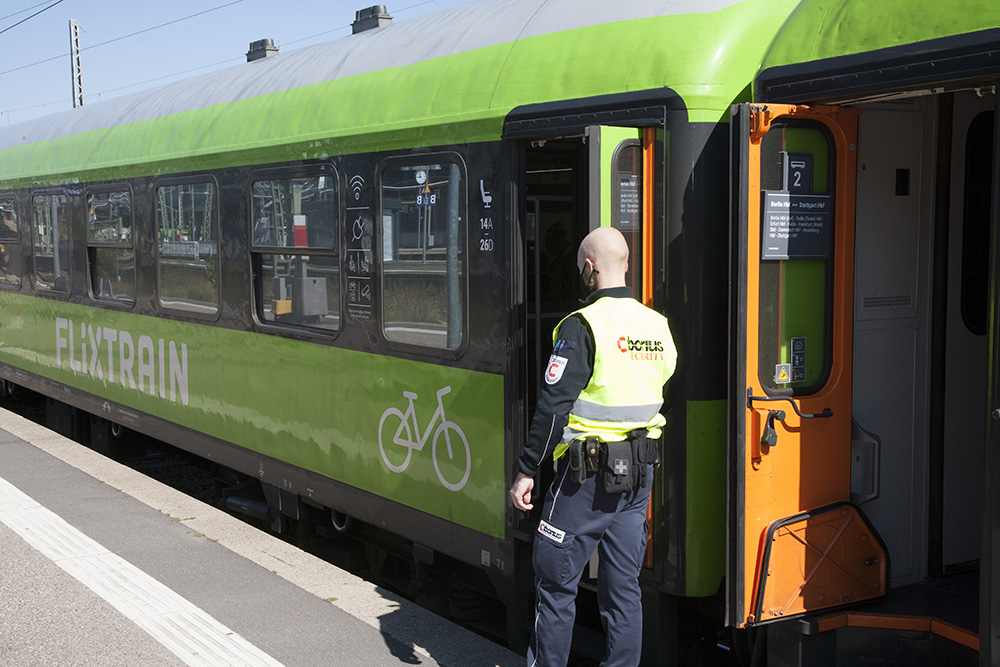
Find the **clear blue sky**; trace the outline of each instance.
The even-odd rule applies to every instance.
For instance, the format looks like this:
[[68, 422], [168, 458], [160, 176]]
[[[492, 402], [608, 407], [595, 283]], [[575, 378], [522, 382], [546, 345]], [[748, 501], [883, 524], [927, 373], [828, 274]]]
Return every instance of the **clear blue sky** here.
[[[72, 88], [69, 19], [76, 19], [80, 26], [84, 102], [90, 104], [244, 62], [249, 43], [266, 37], [274, 40], [285, 52], [348, 35], [357, 10], [384, 3], [395, 23], [441, 10], [468, 0], [231, 0], [176, 0], [166, 3], [143, 0], [64, 0], [47, 9], [57, 0], [4, 0], [0, 5], [0, 65], [0, 127], [72, 108]], [[14, 25], [41, 10], [46, 10], [19, 25]], [[134, 36], [125, 36], [169, 23]]]

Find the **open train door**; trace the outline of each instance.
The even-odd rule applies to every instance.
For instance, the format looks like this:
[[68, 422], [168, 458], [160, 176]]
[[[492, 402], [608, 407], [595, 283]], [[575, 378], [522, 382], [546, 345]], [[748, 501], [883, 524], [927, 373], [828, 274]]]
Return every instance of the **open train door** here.
[[884, 595], [887, 587], [887, 552], [851, 498], [852, 313], [857, 112], [851, 109], [742, 104], [733, 106], [731, 119], [733, 180], [731, 190], [733, 226], [731, 259], [735, 292], [732, 307], [728, 546], [727, 563], [727, 622], [733, 626], [755, 625]]

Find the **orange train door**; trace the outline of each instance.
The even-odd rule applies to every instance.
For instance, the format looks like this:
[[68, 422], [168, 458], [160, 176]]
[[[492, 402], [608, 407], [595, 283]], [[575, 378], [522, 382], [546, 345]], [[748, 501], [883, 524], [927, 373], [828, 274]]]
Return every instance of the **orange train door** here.
[[733, 106], [732, 124], [733, 287], [732, 389], [729, 475], [730, 489], [727, 609], [728, 624], [743, 627], [884, 595], [887, 579], [886, 552], [861, 513], [851, 503], [852, 319], [857, 112], [849, 109], [747, 104]]

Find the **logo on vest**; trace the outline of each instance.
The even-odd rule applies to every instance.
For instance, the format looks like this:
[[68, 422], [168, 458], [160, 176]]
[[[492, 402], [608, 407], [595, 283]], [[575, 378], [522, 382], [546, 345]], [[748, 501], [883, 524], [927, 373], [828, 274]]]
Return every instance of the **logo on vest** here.
[[630, 359], [642, 361], [662, 361], [664, 357], [663, 353], [664, 349], [662, 341], [656, 340], [642, 340], [632, 339], [623, 335], [617, 342], [617, 346], [620, 352], [629, 355]]
[[547, 523], [544, 520], [539, 522], [538, 531], [539, 533], [560, 544], [564, 543], [566, 532], [557, 528]]

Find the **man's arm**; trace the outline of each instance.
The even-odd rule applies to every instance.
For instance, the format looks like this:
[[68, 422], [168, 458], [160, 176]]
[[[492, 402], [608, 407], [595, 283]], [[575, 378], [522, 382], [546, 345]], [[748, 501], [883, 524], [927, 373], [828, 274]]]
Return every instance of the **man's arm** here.
[[510, 491], [515, 507], [524, 511], [532, 509], [530, 498], [534, 483], [533, 479], [541, 462], [551, 455], [554, 447], [560, 441], [571, 408], [589, 381], [593, 370], [593, 339], [588, 326], [580, 317], [571, 317], [562, 322], [557, 340], [544, 372], [536, 410], [523, 452], [518, 460], [519, 472]]

